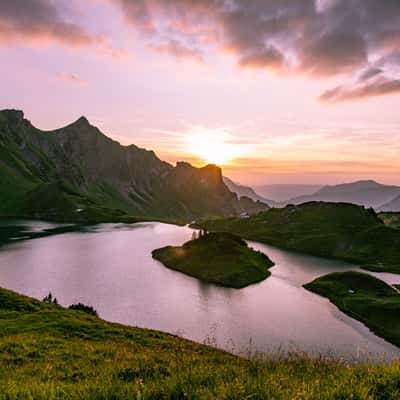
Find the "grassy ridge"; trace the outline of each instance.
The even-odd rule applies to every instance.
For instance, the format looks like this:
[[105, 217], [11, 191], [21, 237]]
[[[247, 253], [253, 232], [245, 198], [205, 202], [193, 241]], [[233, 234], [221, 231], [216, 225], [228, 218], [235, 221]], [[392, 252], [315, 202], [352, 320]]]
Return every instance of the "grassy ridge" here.
[[162, 333], [108, 323], [78, 311], [64, 309], [28, 298], [0, 288], [0, 400], [33, 399], [37, 400], [60, 399], [76, 400], [119, 399], [224, 399], [329, 400], [334, 399], [385, 400], [398, 399], [400, 395], [400, 363], [381, 365], [348, 365], [344, 362], [329, 360], [313, 360], [303, 356], [248, 361], [214, 349]]
[[267, 256], [248, 247], [246, 242], [236, 236], [225, 233], [212, 233], [186, 243], [181, 247], [173, 247], [169, 246], [159, 249], [153, 251], [152, 254], [154, 258], [160, 261], [169, 268], [179, 271], [203, 281], [233, 288], [242, 288], [251, 284], [262, 281], [270, 275], [269, 268], [274, 265]]
[[311, 291], [327, 298], [345, 313], [362, 322], [378, 335], [399, 346], [400, 346], [400, 294], [390, 286], [384, 282], [369, 275], [363, 273], [348, 271], [350, 272], [336, 273], [330, 274], [317, 279], [303, 286]]
[[295, 206], [288, 206], [282, 209], [273, 209], [245, 219], [235, 218], [223, 218], [200, 222], [197, 226], [212, 231], [224, 231], [237, 234], [247, 239], [263, 242], [279, 247], [304, 253], [329, 258], [334, 258], [361, 264], [364, 268], [376, 271], [384, 271], [400, 273], [400, 231], [384, 225], [374, 212], [352, 204], [313, 202]]

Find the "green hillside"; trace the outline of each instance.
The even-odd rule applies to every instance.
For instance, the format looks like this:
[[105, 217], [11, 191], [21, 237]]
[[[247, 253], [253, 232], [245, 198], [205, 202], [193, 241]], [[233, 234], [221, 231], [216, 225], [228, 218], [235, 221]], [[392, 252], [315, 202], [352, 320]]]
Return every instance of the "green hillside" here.
[[233, 288], [242, 288], [251, 284], [259, 282], [270, 276], [269, 268], [274, 265], [265, 255], [248, 247], [245, 241], [236, 236], [226, 233], [212, 233], [186, 243], [180, 247], [173, 247], [169, 246], [159, 249], [153, 251], [153, 257], [161, 262], [169, 268], [179, 271], [203, 281]]
[[382, 281], [364, 273], [352, 272], [343, 272], [330, 274], [317, 279], [312, 282], [305, 285], [305, 288], [322, 296], [326, 297], [340, 309], [347, 314], [356, 319], [366, 324], [372, 331], [400, 347], [400, 294], [393, 288]]
[[249, 199], [241, 200], [227, 188], [223, 181], [221, 169], [212, 164], [198, 169], [185, 162], [178, 163], [175, 167], [159, 159], [154, 152], [142, 149], [134, 145], [124, 146], [106, 136], [83, 116], [71, 124], [57, 130], [46, 132], [37, 129], [25, 118], [22, 111], [3, 109], [0, 113], [0, 184], [2, 188], [0, 195], [0, 216], [14, 216], [78, 222], [101, 222], [125, 220], [128, 215], [143, 219], [167, 220], [189, 222], [196, 218], [205, 217], [237, 215], [244, 211], [256, 212], [267, 209], [266, 205]]
[[0, 400], [32, 399], [39, 400], [57, 399], [80, 400], [133, 399], [137, 400], [182, 399], [272, 399], [280, 400], [295, 399], [310, 400], [321, 399], [396, 400], [400, 394], [400, 363], [382, 364], [349, 365], [342, 361], [311, 359], [304, 355], [293, 355], [286, 358], [278, 357], [261, 360], [247, 360], [163, 333], [108, 323], [79, 311], [74, 311], [43, 303], [0, 288]]
[[210, 231], [221, 231], [230, 232], [250, 240], [259, 241], [279, 247], [312, 255], [343, 260], [359, 264], [368, 269], [378, 271], [400, 272], [400, 231], [384, 225], [375, 212], [356, 205], [341, 203], [333, 203], [313, 202], [295, 206], [288, 206], [282, 209], [273, 209], [253, 216], [249, 218], [227, 218], [213, 219], [200, 222], [197, 226]]

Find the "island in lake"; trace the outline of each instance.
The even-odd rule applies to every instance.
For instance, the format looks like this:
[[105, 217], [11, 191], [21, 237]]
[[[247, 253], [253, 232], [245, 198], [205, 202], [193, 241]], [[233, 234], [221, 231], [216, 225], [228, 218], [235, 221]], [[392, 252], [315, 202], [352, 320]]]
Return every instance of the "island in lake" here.
[[263, 243], [289, 250], [321, 257], [341, 260], [361, 265], [363, 269], [378, 272], [400, 273], [400, 230], [385, 224], [374, 210], [353, 204], [341, 203], [311, 202], [298, 205], [292, 205], [279, 209], [273, 209], [243, 218], [235, 217], [210, 219], [198, 222], [194, 227], [211, 231], [221, 231], [233, 233], [246, 239]]
[[186, 274], [206, 282], [228, 287], [239, 289], [266, 279], [271, 274], [269, 270], [274, 264], [266, 255], [258, 251], [251, 249], [244, 240], [237, 236], [227, 233], [216, 232], [203, 235], [196, 239], [190, 241], [179, 247], [168, 246], [163, 248], [157, 249], [152, 252], [153, 257], [163, 263], [166, 267]]
[[342, 311], [350, 316], [362, 322], [375, 333], [398, 346], [400, 345], [400, 294], [395, 288], [376, 278], [368, 274], [351, 271], [340, 273], [334, 273], [323, 276], [303, 286], [307, 289], [322, 296], [326, 297]]

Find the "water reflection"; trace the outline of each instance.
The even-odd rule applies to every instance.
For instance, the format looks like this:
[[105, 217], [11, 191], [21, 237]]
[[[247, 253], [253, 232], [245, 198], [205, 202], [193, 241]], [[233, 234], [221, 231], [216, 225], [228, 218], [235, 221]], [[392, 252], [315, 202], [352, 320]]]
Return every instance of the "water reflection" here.
[[[177, 272], [167, 269], [151, 257], [151, 250], [168, 245], [179, 245], [192, 238], [192, 229], [157, 223], [144, 223], [134, 225], [108, 224], [97, 226], [92, 233], [72, 232], [8, 245], [0, 249], [0, 286], [41, 299], [50, 291], [65, 305], [80, 302], [94, 306], [102, 318], [112, 321], [175, 333], [181, 332], [185, 337], [201, 342], [207, 339], [215, 345], [237, 352], [247, 352], [251, 341], [253, 351], [275, 351], [295, 348], [310, 352], [332, 353], [350, 358], [368, 354], [398, 356], [399, 350], [373, 334], [360, 323], [343, 314], [327, 300], [303, 289], [301, 285], [327, 273], [357, 268], [348, 264], [290, 253], [257, 243], [252, 242], [251, 246], [266, 253], [277, 265], [271, 269], [272, 276], [263, 282], [240, 290], [228, 289], [206, 284]], [[387, 274], [384, 278], [399, 281], [398, 276]]]

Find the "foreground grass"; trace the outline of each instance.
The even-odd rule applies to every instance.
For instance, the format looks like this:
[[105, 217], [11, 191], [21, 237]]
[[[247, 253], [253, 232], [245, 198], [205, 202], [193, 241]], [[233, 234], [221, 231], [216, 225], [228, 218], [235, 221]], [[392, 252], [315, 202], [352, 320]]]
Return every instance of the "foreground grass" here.
[[373, 365], [347, 365], [344, 361], [322, 360], [312, 360], [306, 356], [296, 355], [283, 359], [247, 360], [166, 334], [108, 323], [78, 311], [64, 309], [28, 298], [0, 288], [0, 399], [69, 399], [73, 400], [98, 399], [269, 399], [281, 400], [296, 399], [310, 400], [347, 399], [370, 400], [394, 400], [400, 398], [400, 363]]
[[305, 285], [305, 288], [322, 296], [326, 297], [340, 309], [350, 316], [361, 321], [377, 334], [400, 347], [400, 294], [390, 286], [384, 282], [369, 275], [363, 273], [348, 271], [350, 272], [336, 273], [330, 274], [317, 279], [310, 283]]
[[274, 265], [268, 257], [263, 254], [248, 247], [247, 243], [240, 238], [234, 235], [226, 233], [211, 233], [197, 239], [190, 241], [179, 247], [168, 246], [160, 249], [154, 250], [152, 254], [154, 258], [160, 261], [169, 268], [179, 271], [203, 281], [233, 288], [242, 288], [251, 284], [259, 282], [270, 276], [269, 268]]
[[220, 231], [231, 232], [247, 239], [262, 242], [286, 249], [323, 257], [339, 259], [359, 264], [364, 268], [372, 271], [400, 273], [400, 231], [385, 225], [372, 210], [367, 210], [363, 207], [350, 204], [338, 203], [311, 202], [296, 206], [288, 206], [282, 209], [273, 209], [245, 219], [237, 218], [223, 218], [199, 222], [198, 227], [212, 231]]

